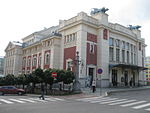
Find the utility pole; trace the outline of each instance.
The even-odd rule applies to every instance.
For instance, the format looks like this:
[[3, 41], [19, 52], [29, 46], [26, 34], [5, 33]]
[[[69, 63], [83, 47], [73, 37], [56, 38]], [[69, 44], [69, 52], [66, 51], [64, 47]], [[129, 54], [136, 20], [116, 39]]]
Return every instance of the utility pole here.
[[75, 63], [75, 81], [73, 85], [73, 91], [77, 93], [80, 93], [81, 91], [79, 79], [79, 66], [81, 61], [79, 61], [79, 52], [77, 50], [76, 54]]

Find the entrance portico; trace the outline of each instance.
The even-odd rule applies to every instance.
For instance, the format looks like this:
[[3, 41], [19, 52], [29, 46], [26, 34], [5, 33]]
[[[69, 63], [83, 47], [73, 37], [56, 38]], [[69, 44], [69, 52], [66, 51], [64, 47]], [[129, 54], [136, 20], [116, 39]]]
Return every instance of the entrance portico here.
[[110, 84], [111, 82], [110, 86], [116, 86], [114, 87], [121, 86], [126, 86], [124, 87], [131, 86], [138, 86], [139, 84], [139, 80], [140, 82], [139, 77], [140, 76], [139, 72], [143, 70], [147, 69], [147, 68], [135, 65], [119, 64], [110, 64], [109, 66], [110, 72], [109, 70], [110, 74], [109, 72], [110, 76]]

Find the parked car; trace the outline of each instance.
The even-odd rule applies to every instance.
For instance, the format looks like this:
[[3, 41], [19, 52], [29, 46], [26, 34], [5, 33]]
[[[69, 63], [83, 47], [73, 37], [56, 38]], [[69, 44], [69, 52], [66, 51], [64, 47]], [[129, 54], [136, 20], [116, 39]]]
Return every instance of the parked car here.
[[25, 90], [16, 88], [15, 86], [0, 86], [0, 95], [9, 94], [16, 94], [21, 95], [25, 94]]

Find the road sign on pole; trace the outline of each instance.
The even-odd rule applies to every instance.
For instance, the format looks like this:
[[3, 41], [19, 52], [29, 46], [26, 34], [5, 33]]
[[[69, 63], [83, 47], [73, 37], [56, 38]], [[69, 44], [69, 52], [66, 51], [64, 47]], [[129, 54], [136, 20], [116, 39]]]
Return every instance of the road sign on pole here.
[[102, 74], [103, 70], [100, 68], [97, 70], [98, 74]]
[[52, 77], [55, 77], [53, 78], [57, 77], [57, 73], [56, 72], [52, 72]]

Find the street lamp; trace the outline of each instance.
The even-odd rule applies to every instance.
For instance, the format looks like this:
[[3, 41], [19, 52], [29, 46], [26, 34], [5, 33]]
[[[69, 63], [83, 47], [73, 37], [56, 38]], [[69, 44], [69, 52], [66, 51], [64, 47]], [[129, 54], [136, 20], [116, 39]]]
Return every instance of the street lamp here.
[[81, 92], [79, 78], [79, 66], [81, 62], [79, 59], [79, 52], [77, 50], [76, 55], [76, 57], [74, 62], [75, 66], [75, 81], [73, 85], [73, 91], [78, 93]]

